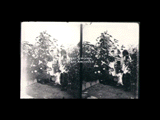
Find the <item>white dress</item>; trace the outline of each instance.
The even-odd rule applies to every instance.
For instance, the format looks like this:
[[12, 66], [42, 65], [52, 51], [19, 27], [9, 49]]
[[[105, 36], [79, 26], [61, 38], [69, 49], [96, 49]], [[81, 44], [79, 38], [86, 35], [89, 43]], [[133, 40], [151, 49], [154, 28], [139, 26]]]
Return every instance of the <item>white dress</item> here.
[[[118, 78], [118, 83], [122, 85], [123, 85], [123, 79], [122, 81], [123, 74], [129, 73], [131, 71], [128, 70], [128, 66], [125, 65], [124, 60], [126, 59], [125, 55], [124, 57], [121, 57], [121, 64], [123, 73], [119, 73], [114, 76], [117, 76]], [[131, 59], [131, 58], [130, 55], [128, 60], [130, 63]]]
[[48, 72], [52, 77], [54, 74], [52, 66], [52, 62], [48, 62], [47, 65], [50, 69], [48, 69]]
[[[128, 66], [126, 66], [124, 62], [125, 58], [126, 57], [122, 57], [121, 62], [122, 69], [123, 73], [119, 73], [117, 74], [118, 78], [118, 83], [122, 85], [123, 85], [123, 83], [122, 78], [123, 74], [130, 73], [129, 68], [128, 70]], [[131, 62], [131, 57], [129, 55], [129, 62]]]
[[109, 64], [109, 68], [110, 66], [113, 70], [110, 71], [110, 73], [112, 76], [116, 76], [116, 73], [114, 65], [115, 65], [115, 62], [110, 62]]
[[[121, 66], [122, 65], [123, 74], [130, 73], [130, 72], [127, 65], [125, 65], [124, 60], [126, 59], [125, 56], [122, 58], [121, 64], [122, 62]], [[131, 57], [129, 56], [128, 62], [131, 62]]]

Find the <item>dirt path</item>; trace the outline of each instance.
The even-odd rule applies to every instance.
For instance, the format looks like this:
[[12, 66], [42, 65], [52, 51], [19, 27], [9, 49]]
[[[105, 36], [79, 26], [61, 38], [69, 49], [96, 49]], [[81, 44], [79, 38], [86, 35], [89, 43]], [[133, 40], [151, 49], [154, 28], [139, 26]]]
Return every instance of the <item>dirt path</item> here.
[[49, 98], [53, 98], [64, 99], [62, 98], [66, 99], [70, 99], [74, 98], [73, 96], [69, 94], [65, 91], [61, 91], [61, 87], [58, 85], [53, 85], [53, 83], [43, 84], [38, 83], [34, 83], [34, 84], [27, 86], [26, 90], [28, 95], [34, 98], [47, 98], [45, 99]]
[[118, 88], [113, 86], [105, 85], [99, 83], [95, 85], [81, 92], [84, 92], [82, 93], [86, 92], [86, 93], [85, 97], [86, 96], [89, 98], [91, 96], [101, 99], [129, 99], [136, 98], [136, 96], [133, 92], [129, 92], [125, 91], [121, 88]]

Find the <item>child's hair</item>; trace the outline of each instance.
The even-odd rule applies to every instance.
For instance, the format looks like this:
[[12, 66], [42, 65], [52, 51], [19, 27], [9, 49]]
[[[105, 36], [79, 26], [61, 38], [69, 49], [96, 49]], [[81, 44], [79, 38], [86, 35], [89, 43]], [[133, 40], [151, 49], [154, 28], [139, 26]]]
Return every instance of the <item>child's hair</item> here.
[[124, 55], [122, 56], [128, 56], [129, 54], [127, 50], [124, 50], [122, 54]]

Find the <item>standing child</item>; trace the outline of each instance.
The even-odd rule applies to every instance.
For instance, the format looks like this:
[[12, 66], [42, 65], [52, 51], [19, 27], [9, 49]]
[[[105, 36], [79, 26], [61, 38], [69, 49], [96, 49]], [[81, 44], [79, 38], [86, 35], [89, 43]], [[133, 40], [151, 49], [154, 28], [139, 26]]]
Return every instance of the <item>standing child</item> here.
[[122, 68], [123, 74], [122, 78], [124, 86], [125, 91], [126, 90], [130, 90], [131, 82], [131, 76], [130, 72], [131, 74], [130, 67], [131, 57], [129, 55], [128, 51], [126, 50], [123, 51], [122, 64]]
[[116, 68], [116, 75], [118, 79], [117, 86], [122, 85], [123, 85], [122, 76], [123, 75], [123, 71], [121, 69], [121, 65], [120, 61], [117, 61]]

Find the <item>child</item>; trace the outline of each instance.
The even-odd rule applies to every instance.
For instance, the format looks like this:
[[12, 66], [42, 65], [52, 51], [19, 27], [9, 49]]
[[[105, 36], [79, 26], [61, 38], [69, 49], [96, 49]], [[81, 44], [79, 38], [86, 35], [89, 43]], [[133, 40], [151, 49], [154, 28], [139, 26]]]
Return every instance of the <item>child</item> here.
[[117, 86], [122, 85], [123, 85], [122, 79], [123, 73], [123, 71], [121, 69], [121, 65], [120, 61], [117, 61], [116, 68], [116, 75], [118, 79]]
[[131, 73], [130, 75], [131, 72], [129, 66], [130, 68], [131, 56], [130, 58], [129, 54], [127, 50], [124, 50], [123, 53], [122, 64], [122, 68], [123, 74], [122, 78], [124, 86], [125, 91], [126, 90], [130, 90], [131, 78]]

